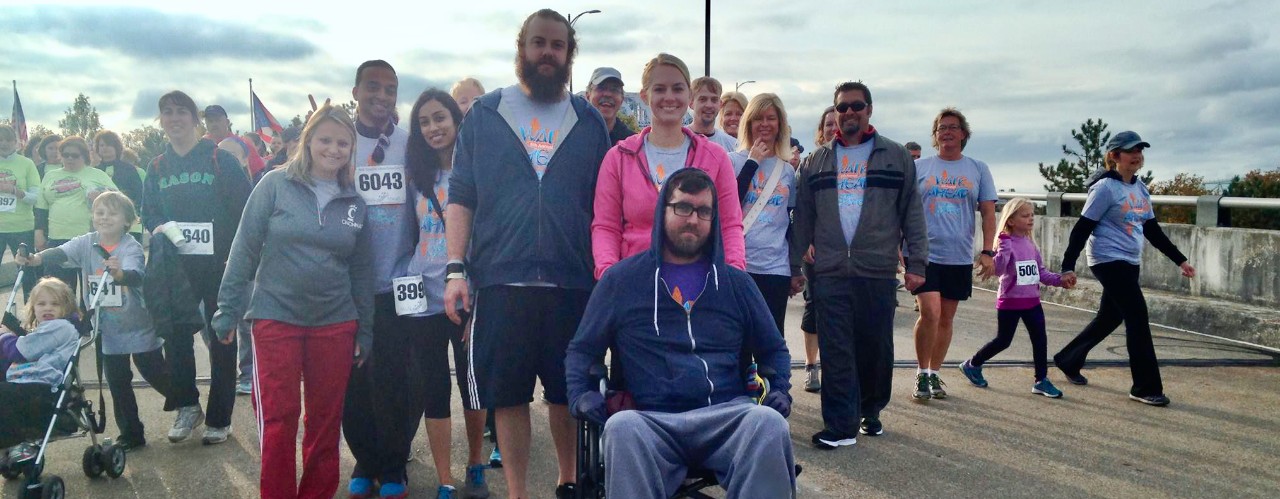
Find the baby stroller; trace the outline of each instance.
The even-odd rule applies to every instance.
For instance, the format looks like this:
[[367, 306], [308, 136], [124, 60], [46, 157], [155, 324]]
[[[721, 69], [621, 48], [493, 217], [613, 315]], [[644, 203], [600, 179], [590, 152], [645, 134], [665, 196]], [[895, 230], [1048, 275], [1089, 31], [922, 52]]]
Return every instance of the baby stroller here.
[[[33, 435], [30, 442], [20, 444], [0, 454], [0, 474], [9, 481], [25, 475], [26, 483], [20, 499], [62, 499], [66, 496], [64, 480], [56, 475], [41, 476], [47, 457], [45, 452], [50, 442], [87, 435], [91, 442], [82, 455], [82, 469], [89, 478], [96, 478], [105, 473], [112, 478], [118, 478], [123, 474], [126, 464], [126, 452], [121, 448], [114, 446], [109, 438], [99, 442], [98, 435], [105, 431], [106, 419], [102, 399], [96, 415], [92, 403], [86, 396], [80, 381], [78, 364], [81, 352], [96, 342], [99, 333], [96, 315], [91, 318], [92, 327], [86, 328], [80, 325], [81, 337], [78, 347], [63, 370], [61, 380], [56, 386], [56, 402], [51, 419], [42, 435]], [[11, 294], [4, 316], [4, 324], [12, 330], [19, 331], [21, 327], [12, 311], [14, 304], [14, 294]], [[105, 284], [105, 276], [99, 279], [92, 295], [91, 309], [96, 309]], [[15, 287], [15, 292], [22, 278], [23, 269], [20, 268]], [[98, 247], [99, 252], [106, 250]]]

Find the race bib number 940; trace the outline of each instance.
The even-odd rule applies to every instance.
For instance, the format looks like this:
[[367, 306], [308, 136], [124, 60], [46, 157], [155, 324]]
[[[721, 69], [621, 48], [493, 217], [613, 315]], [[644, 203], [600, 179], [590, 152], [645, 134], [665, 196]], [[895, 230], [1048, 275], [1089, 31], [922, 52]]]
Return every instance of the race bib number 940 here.
[[178, 247], [179, 253], [187, 255], [214, 255], [214, 247], [213, 224], [209, 222], [200, 223], [178, 222], [177, 225], [181, 231], [186, 242]]
[[1036, 284], [1040, 282], [1039, 271], [1039, 266], [1035, 260], [1015, 261], [1015, 266], [1017, 273], [1017, 285], [1025, 285]]
[[[121, 291], [121, 287], [114, 283], [112, 277], [107, 275], [101, 296], [97, 298], [97, 306], [102, 307], [121, 307], [123, 303]], [[91, 301], [98, 292], [100, 275], [90, 277], [88, 286], [90, 294]]]
[[405, 169], [403, 165], [385, 165], [381, 166], [361, 166], [356, 168], [356, 185], [357, 189], [368, 205], [403, 204], [406, 199], [406, 186]]
[[428, 299], [424, 281], [421, 275], [393, 279], [393, 286], [392, 293], [395, 300], [396, 313], [401, 316], [425, 313], [428, 308]]

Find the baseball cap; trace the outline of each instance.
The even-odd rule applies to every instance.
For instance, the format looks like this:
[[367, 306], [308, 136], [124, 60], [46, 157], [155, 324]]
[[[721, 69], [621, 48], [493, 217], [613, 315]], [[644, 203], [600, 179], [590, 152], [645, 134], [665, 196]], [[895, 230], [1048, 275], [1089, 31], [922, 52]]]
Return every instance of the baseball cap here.
[[210, 116], [215, 116], [228, 117], [227, 113], [223, 107], [219, 105], [211, 105], [204, 108], [203, 114], [206, 118]]
[[611, 67], [601, 67], [594, 70], [590, 79], [590, 85], [594, 87], [611, 78], [618, 80], [620, 84], [624, 84], [619, 71]]
[[1140, 146], [1146, 148], [1152, 147], [1149, 143], [1143, 141], [1137, 133], [1132, 131], [1123, 131], [1111, 137], [1106, 146], [1106, 151], [1109, 152], [1119, 149], [1130, 149]]

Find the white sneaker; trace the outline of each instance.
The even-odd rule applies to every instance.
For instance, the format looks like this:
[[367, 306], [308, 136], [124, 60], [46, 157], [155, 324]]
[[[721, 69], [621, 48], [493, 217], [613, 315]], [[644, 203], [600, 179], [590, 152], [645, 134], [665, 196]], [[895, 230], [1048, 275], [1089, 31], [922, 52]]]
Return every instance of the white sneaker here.
[[202, 409], [197, 405], [192, 405], [179, 408], [177, 417], [173, 426], [168, 434], [168, 438], [173, 444], [188, 439], [194, 429], [204, 422], [204, 415]]
[[206, 426], [202, 440], [203, 445], [212, 445], [226, 442], [231, 432], [232, 428], [229, 424], [228, 426], [219, 428]]

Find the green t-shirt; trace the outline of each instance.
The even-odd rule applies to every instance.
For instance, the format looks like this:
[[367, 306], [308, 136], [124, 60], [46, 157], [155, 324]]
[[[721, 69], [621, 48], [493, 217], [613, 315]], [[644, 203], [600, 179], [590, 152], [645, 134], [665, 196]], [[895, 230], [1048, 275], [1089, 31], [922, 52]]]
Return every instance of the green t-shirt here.
[[[0, 193], [0, 233], [28, 232], [34, 229], [33, 203], [37, 200], [33, 196], [20, 199], [14, 194]], [[40, 177], [34, 163], [30, 159], [15, 153], [6, 158], [0, 158], [0, 184], [12, 183], [18, 191], [27, 192], [40, 185]]]
[[119, 190], [106, 172], [87, 166], [74, 173], [61, 169], [46, 172], [37, 201], [36, 208], [49, 210], [49, 226], [47, 239], [67, 240], [86, 233], [92, 230], [92, 212], [87, 193], [93, 190]]

